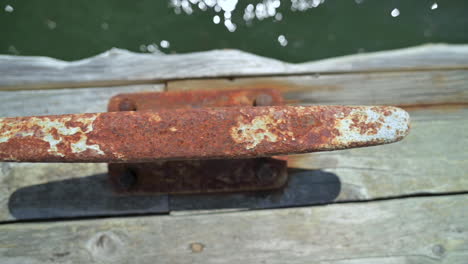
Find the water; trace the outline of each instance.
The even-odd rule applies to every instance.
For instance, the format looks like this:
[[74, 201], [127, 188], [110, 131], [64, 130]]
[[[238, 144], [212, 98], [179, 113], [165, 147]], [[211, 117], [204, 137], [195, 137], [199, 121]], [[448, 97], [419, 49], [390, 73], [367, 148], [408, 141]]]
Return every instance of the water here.
[[41, 55], [67, 60], [76, 60], [94, 55], [114, 47], [140, 52], [184, 53], [214, 49], [234, 48], [290, 62], [302, 62], [342, 55], [399, 48], [427, 43], [468, 43], [468, 0], [420, 0], [416, 1], [400, 0], [379, 1], [373, 0], [269, 0], [246, 1], [226, 0], [146, 0], [134, 1], [126, 0], [74, 1], [52, 0], [0, 0], [0, 54]]

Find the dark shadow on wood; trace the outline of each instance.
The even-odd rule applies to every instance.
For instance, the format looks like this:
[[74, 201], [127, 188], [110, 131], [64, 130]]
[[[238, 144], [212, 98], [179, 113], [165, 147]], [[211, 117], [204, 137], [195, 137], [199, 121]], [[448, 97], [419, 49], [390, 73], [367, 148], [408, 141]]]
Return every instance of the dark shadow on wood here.
[[53, 182], [25, 187], [17, 190], [10, 197], [8, 206], [12, 216], [19, 220], [58, 218], [85, 217], [117, 215], [142, 214], [153, 213], [168, 213], [168, 202], [167, 195], [128, 196], [118, 195], [114, 194], [109, 183], [107, 174], [100, 174], [91, 176]]
[[262, 209], [301, 206], [328, 203], [332, 202], [339, 195], [341, 188], [341, 182], [335, 174], [317, 170], [305, 170], [289, 169], [290, 178], [286, 186], [280, 190], [243, 193], [199, 195], [171, 195], [169, 200], [167, 195], [118, 195], [114, 194], [109, 183], [107, 174], [102, 174], [79, 178], [53, 182], [25, 187], [17, 190], [10, 196], [9, 203], [10, 214], [18, 220], [31, 220], [61, 218], [74, 218], [164, 213], [171, 211], [195, 210], [234, 209]]
[[337, 175], [320, 170], [311, 170], [289, 169], [289, 180], [287, 184], [283, 189], [279, 190], [220, 195], [215, 194], [205, 195], [173, 195], [169, 196], [169, 207], [171, 211], [200, 210], [225, 209], [243, 208], [248, 209], [261, 209], [291, 207], [330, 203], [334, 201], [340, 193], [341, 189], [341, 183]]

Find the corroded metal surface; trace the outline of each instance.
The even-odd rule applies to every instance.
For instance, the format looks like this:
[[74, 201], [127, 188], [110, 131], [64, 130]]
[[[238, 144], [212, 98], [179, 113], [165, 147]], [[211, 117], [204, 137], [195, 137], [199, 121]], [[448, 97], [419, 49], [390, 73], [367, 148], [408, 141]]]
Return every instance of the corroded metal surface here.
[[258, 157], [284, 154], [323, 151], [383, 144], [401, 140], [409, 131], [409, 114], [402, 109], [393, 107], [376, 107], [358, 106], [354, 107], [336, 106], [319, 106], [297, 107], [290, 106], [250, 107], [237, 107], [186, 109], [163, 109], [155, 111], [121, 112], [35, 117], [5, 118], [0, 120], [0, 160], [9, 161], [53, 162], [148, 162], [160, 159], [197, 159]]
[[186, 109], [206, 107], [222, 107], [245, 106], [267, 106], [282, 105], [283, 101], [281, 93], [273, 89], [253, 89], [249, 90], [190, 91], [176, 92], [149, 92], [143, 93], [121, 94], [113, 97], [110, 101], [108, 108], [108, 112], [121, 111], [141, 111], [161, 109]]
[[264, 190], [281, 188], [287, 181], [287, 166], [286, 161], [269, 158], [260, 158], [256, 159], [237, 159], [170, 161], [158, 161], [150, 163], [118, 164], [109, 164], [109, 174], [111, 182], [118, 193], [208, 193], [217, 193], [235, 191], [245, 191]]
[[[149, 163], [117, 163], [109, 164], [109, 178], [115, 192], [123, 194], [152, 194], [169, 193], [173, 194], [190, 193], [214, 193], [277, 189], [283, 186], [287, 181], [287, 162], [283, 160], [278, 160], [271, 158], [253, 158], [249, 159], [184, 160], [166, 161], [156, 161]], [[108, 112], [123, 111], [146, 111], [150, 110], [183, 108], [184, 109], [208, 107], [253, 106], [260, 106], [283, 105], [282, 95], [275, 89], [261, 89], [253, 90], [244, 90], [191, 91], [177, 92], [154, 92], [123, 94], [115, 96], [109, 101]]]

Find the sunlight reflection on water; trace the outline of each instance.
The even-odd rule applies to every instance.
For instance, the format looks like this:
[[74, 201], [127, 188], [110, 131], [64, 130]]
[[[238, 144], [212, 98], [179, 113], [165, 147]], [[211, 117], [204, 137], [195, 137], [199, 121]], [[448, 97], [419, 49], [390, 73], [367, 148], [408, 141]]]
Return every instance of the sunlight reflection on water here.
[[14, 8], [10, 5], [6, 5], [4, 9], [5, 12], [9, 12], [10, 13], [14, 11]]
[[395, 8], [391, 11], [391, 16], [394, 17], [396, 17], [400, 15], [400, 13], [399, 9]]
[[278, 37], [278, 41], [280, 44], [280, 45], [284, 47], [285, 46], [289, 43], [288, 42], [285, 36], [283, 35], [279, 35]]
[[[140, 5], [120, 5], [115, 2], [125, 3], [127, 0], [107, 0], [76, 5], [80, 8], [71, 15], [67, 13], [68, 4], [59, 4], [61, 0], [45, 0], [50, 6], [38, 4], [32, 6], [24, 1], [9, 0], [1, 5], [0, 15], [3, 37], [0, 41], [0, 53], [27, 55], [45, 55], [68, 59], [75, 59], [94, 54], [114, 46], [157, 55], [225, 48], [236, 48], [263, 55], [297, 62], [346, 54], [359, 53], [433, 42], [462, 43], [468, 39], [465, 28], [468, 22], [466, 5], [458, 1], [444, 2], [436, 0], [421, 1], [416, 5], [403, 0], [386, 1], [356, 0], [246, 0], [176, 0], [148, 1]], [[38, 41], [31, 45], [32, 34]], [[187, 33], [172, 29], [185, 29]], [[73, 52], [67, 47], [72, 46]]]
[[[211, 9], [218, 13], [222, 12], [222, 13], [213, 17], [213, 24], [220, 24], [222, 16], [224, 23], [223, 24], [230, 32], [234, 32], [237, 28], [236, 24], [232, 21], [232, 14], [236, 9], [239, 0], [170, 0], [170, 6], [174, 8], [174, 13], [179, 14], [183, 13], [190, 15], [195, 11], [193, 10], [197, 8], [204, 11]], [[246, 24], [250, 24], [254, 19], [261, 20], [272, 18], [276, 21], [280, 21], [284, 18], [282, 14], [276, 10], [281, 6], [281, 0], [263, 0], [255, 4], [249, 4], [244, 8], [243, 19]], [[290, 8], [293, 11], [299, 11], [303, 12], [317, 7], [325, 2], [325, 0], [289, 0]], [[281, 41], [280, 44], [284, 46]]]

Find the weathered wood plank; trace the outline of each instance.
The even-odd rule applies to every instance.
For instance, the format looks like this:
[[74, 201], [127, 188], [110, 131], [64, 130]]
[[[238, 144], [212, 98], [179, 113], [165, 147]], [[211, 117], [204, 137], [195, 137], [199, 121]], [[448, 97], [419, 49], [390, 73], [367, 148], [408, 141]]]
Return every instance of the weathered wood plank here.
[[468, 103], [468, 70], [460, 70], [456, 71], [438, 71], [371, 73], [327, 75], [288, 76], [255, 78], [236, 78], [232, 80], [222, 79], [168, 81], [167, 86], [168, 91], [183, 90], [234, 89], [274, 88], [280, 90], [290, 103], [306, 104], [371, 105], [403, 105]]
[[245, 263], [421, 263], [466, 263], [468, 256], [468, 195], [451, 196], [402, 199], [369, 203], [343, 204], [315, 207], [189, 216], [167, 216], [107, 219], [71, 222], [0, 225], [0, 263], [147, 263]]
[[186, 54], [164, 55], [140, 54], [118, 49], [113, 49], [91, 58], [72, 62], [67, 62], [45, 57], [25, 57], [5, 55], [0, 55], [0, 71], [2, 75], [0, 82], [0, 89], [28, 89], [102, 85], [103, 86], [147, 82], [159, 82], [176, 79], [250, 76], [286, 74], [298, 74], [318, 72], [326, 73], [381, 71], [421, 70], [440, 69], [468, 69], [468, 45], [459, 45], [434, 44], [398, 50], [354, 55], [307, 63], [293, 64], [258, 56], [237, 50], [218, 50]]
[[[107, 180], [107, 164], [50, 164], [28, 163], [0, 163], [0, 222], [19, 219], [36, 219], [70, 217], [99, 216], [168, 212], [168, 203], [167, 196], [128, 197], [115, 195], [109, 187]], [[121, 93], [144, 91], [159, 91], [163, 89], [163, 85], [142, 85], [136, 86], [106, 88], [70, 89], [47, 91], [30, 91], [0, 92], [0, 116], [17, 116], [101, 112], [106, 111], [109, 98], [116, 94]]]
[[80, 113], [89, 113], [106, 112], [109, 99], [115, 95], [122, 93], [127, 93], [153, 91], [160, 91], [164, 90], [164, 84], [149, 84], [147, 85], [134, 85], [128, 86], [106, 87], [72, 89], [46, 90], [24, 91], [0, 91], [0, 117], [7, 117], [42, 115], [69, 114]]

